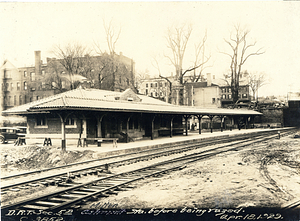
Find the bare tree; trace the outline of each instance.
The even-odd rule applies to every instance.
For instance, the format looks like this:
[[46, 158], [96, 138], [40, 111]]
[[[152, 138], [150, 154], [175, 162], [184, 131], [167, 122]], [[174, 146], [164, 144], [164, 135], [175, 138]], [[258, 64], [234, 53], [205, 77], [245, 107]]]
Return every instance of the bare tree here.
[[[196, 57], [193, 65], [186, 69], [183, 68], [183, 63], [184, 57], [189, 39], [193, 30], [191, 26], [186, 27], [184, 25], [180, 27], [175, 27], [174, 30], [170, 28], [168, 29], [167, 40], [167, 47], [172, 51], [172, 56], [166, 56], [175, 68], [176, 72], [176, 76], [180, 84], [184, 84], [184, 76], [189, 72], [195, 71], [191, 78], [191, 82], [197, 82], [201, 78], [203, 70], [206, 68], [205, 65], [209, 60], [211, 56], [205, 56], [205, 45], [207, 38], [207, 32], [201, 40], [195, 47], [195, 53]], [[201, 69], [197, 74], [197, 69]]]
[[193, 75], [190, 76], [190, 78], [191, 82], [195, 82], [202, 81], [203, 79], [203, 71], [209, 66], [205, 66], [205, 64], [207, 64], [211, 57], [210, 55], [208, 56], [205, 55], [205, 45], [207, 38], [207, 32], [206, 32], [202, 40], [196, 45], [195, 43], [195, 56], [194, 67], [195, 67], [193, 71]]
[[64, 92], [63, 81], [61, 72], [62, 68], [61, 69], [61, 64], [55, 60], [56, 61], [50, 61], [47, 65], [47, 72], [44, 79], [45, 85], [46, 88], [50, 89], [57, 90], [59, 93]]
[[251, 73], [250, 75], [249, 73], [249, 87], [251, 88], [254, 100], [256, 97], [256, 102], [258, 102], [258, 89], [267, 84], [267, 82], [266, 75], [263, 73], [255, 74]]
[[180, 83], [181, 85], [183, 82], [183, 75], [188, 72], [183, 72], [183, 62], [184, 56], [189, 39], [192, 32], [192, 27], [188, 26], [186, 29], [184, 25], [180, 27], [175, 27], [173, 31], [171, 28], [168, 29], [168, 33], [166, 37], [167, 41], [167, 47], [171, 50], [172, 54], [172, 56], [166, 56], [170, 61], [175, 68], [176, 72], [176, 76]]
[[81, 75], [85, 73], [85, 70], [87, 62], [90, 57], [89, 55], [91, 52], [86, 47], [82, 45], [77, 43], [73, 44], [70, 43], [63, 47], [59, 45], [54, 46], [54, 48], [53, 53], [59, 58], [58, 60], [64, 68], [66, 72], [69, 76], [71, 86], [71, 90], [75, 88], [75, 84], [74, 76], [77, 75]]
[[264, 53], [261, 48], [257, 50], [250, 50], [255, 47], [256, 43], [256, 42], [252, 43], [248, 43], [247, 40], [250, 31], [246, 30], [242, 30], [239, 25], [235, 26], [234, 34], [230, 36], [229, 40], [224, 39], [225, 42], [229, 45], [232, 52], [230, 53], [224, 52], [220, 52], [230, 57], [231, 61], [230, 66], [230, 74], [227, 79], [231, 82], [230, 83], [232, 93], [233, 103], [237, 103], [238, 99], [240, 76], [242, 72], [242, 68], [245, 63], [248, 59], [250, 57], [256, 55], [260, 55]]
[[[106, 41], [109, 53], [109, 58], [107, 55], [102, 49], [99, 43], [95, 42], [96, 52], [101, 56], [107, 57], [103, 61], [107, 62], [106, 64], [102, 63], [102, 67], [105, 67], [99, 75], [99, 81], [109, 78], [110, 79], [110, 87], [106, 89], [108, 89], [113, 91], [122, 89], [124, 81], [133, 88], [135, 88], [134, 81], [134, 76], [129, 76], [128, 72], [130, 72], [126, 66], [119, 60], [119, 56], [117, 56], [115, 51], [116, 45], [121, 33], [121, 28], [117, 29], [113, 26], [113, 21], [111, 20], [107, 24], [103, 19], [103, 24], [106, 36]], [[107, 76], [108, 72], [111, 76]], [[107, 70], [109, 66], [110, 70]], [[106, 72], [106, 74], [102, 73]]]

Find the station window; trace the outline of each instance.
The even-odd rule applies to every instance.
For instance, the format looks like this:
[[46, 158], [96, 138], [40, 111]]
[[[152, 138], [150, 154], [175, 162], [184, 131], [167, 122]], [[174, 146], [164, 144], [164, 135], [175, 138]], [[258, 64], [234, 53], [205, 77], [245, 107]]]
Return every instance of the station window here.
[[24, 77], [27, 77], [27, 71], [24, 71]]
[[226, 99], [226, 95], [224, 93], [222, 96], [222, 99]]
[[11, 90], [13, 90], [14, 86], [13, 88], [13, 83], [11, 83]]
[[157, 83], [155, 83], [155, 87], [157, 87]]
[[232, 95], [230, 93], [228, 96], [228, 99], [231, 99], [232, 97]]
[[146, 94], [147, 96], [148, 94], [148, 90], [147, 88], [145, 92]]
[[22, 103], [22, 95], [20, 95], [19, 98], [19, 105], [23, 104]]
[[74, 117], [69, 117], [66, 119], [65, 126], [67, 128], [77, 128], [76, 121]]
[[14, 95], [14, 105], [17, 105], [17, 100], [16, 102], [17, 98], [16, 100], [16, 95]]
[[228, 88], [228, 92], [231, 93], [231, 88]]
[[148, 83], [146, 83], [146, 89], [148, 87]]
[[247, 98], [247, 94], [242, 94], [242, 98]]
[[21, 83], [17, 82], [17, 90], [20, 90], [20, 84]]
[[36, 127], [37, 127], [44, 128], [42, 127], [46, 128], [47, 126], [47, 120], [45, 116], [37, 116], [36, 119]]
[[152, 84], [151, 82], [150, 87], [153, 87], [153, 83]]
[[212, 98], [212, 102], [214, 105], [215, 101], [215, 98]]
[[67, 118], [65, 124], [66, 126], [75, 125], [75, 121], [74, 118]]
[[24, 85], [24, 90], [27, 90], [27, 82], [25, 80]]

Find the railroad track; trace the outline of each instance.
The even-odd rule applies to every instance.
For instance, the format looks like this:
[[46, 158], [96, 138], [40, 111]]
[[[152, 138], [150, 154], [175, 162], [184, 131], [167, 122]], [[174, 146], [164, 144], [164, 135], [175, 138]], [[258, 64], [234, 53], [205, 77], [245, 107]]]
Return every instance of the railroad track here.
[[[122, 166], [159, 157], [163, 156], [167, 156], [172, 154], [176, 154], [196, 149], [201, 148], [208, 145], [213, 145], [226, 142], [233, 142], [229, 146], [234, 144], [243, 143], [245, 142], [245, 137], [249, 137], [249, 135], [243, 136], [210, 140], [205, 141], [198, 144], [188, 144], [170, 147], [166, 151], [166, 147], [158, 148], [154, 150], [149, 150], [141, 152], [138, 154], [131, 154], [119, 156], [105, 158], [97, 160], [92, 160], [92, 162], [97, 162], [97, 164], [95, 165], [78, 169], [69, 170], [66, 172], [64, 172], [53, 174], [54, 169], [60, 169], [63, 167], [58, 167], [46, 170], [47, 172], [52, 171], [51, 175], [44, 176], [37, 178], [32, 179], [28, 178], [24, 181], [16, 181], [12, 184], [5, 185], [5, 179], [2, 178], [1, 194], [5, 194], [10, 191], [17, 192], [23, 189], [26, 189], [43, 185], [45, 186], [52, 185], [63, 185], [71, 179], [80, 176], [88, 174], [93, 174], [101, 172], [103, 173], [108, 171], [108, 168], [110, 168], [118, 166]], [[263, 137], [266, 133], [262, 134], [257, 134], [247, 139], [258, 139], [259, 137]], [[14, 176], [11, 176], [6, 179], [10, 179]], [[277, 134], [278, 133], [273, 131], [271, 134], [273, 133]], [[84, 165], [83, 163], [78, 163], [80, 165]], [[119, 160], [117, 159], [123, 157], [124, 158]], [[17, 177], [21, 176], [18, 173]], [[132, 155], [139, 155], [133, 157]], [[73, 165], [79, 165], [77, 164], [73, 164]], [[28, 174], [26, 172], [25, 176]], [[214, 149], [218, 149], [218, 147]]]
[[70, 183], [66, 189], [61, 190], [48, 194], [2, 207], [2, 212], [4, 213], [9, 210], [14, 209], [36, 209], [54, 211], [64, 208], [80, 208], [80, 205], [87, 203], [88, 200], [95, 200], [100, 197], [106, 197], [112, 194], [117, 194], [117, 192], [127, 190], [132, 188], [131, 184], [139, 180], [149, 177], [156, 176], [186, 167], [186, 165], [200, 160], [215, 156], [222, 153], [227, 153], [230, 151], [237, 151], [249, 145], [277, 137], [277, 135], [273, 135], [254, 140], [249, 139], [243, 142], [237, 142], [231, 145], [224, 145], [218, 148], [213, 148], [209, 150], [178, 157], [137, 169], [121, 173], [108, 175], [109, 174], [104, 174], [98, 171], [94, 171], [98, 176], [96, 180], [80, 184]]
[[[195, 144], [174, 144], [170, 143], [157, 148], [152, 148], [148, 150], [139, 151], [139, 153], [129, 153], [117, 155], [106, 157], [100, 159], [96, 159], [82, 162], [74, 163], [66, 165], [50, 168], [43, 169], [39, 170], [16, 174], [7, 176], [1, 177], [2, 182], [3, 182], [10, 179], [15, 179], [19, 177], [23, 177], [32, 175], [39, 174], [46, 172], [49, 172], [60, 169], [65, 169], [77, 166], [84, 165], [89, 165], [87, 164], [106, 162], [104, 161], [109, 160], [126, 157], [151, 153], [162, 151], [166, 151], [168, 149], [172, 150], [173, 149], [186, 147], [194, 145]], [[244, 135], [238, 135], [234, 137], [231, 137], [227, 136], [215, 138], [211, 138], [201, 141], [202, 146], [216, 144], [224, 142], [230, 142], [236, 140], [242, 140], [249, 137], [249, 135]], [[264, 132], [264, 134], [271, 133], [271, 132], [276, 133], [278, 132], [271, 131], [267, 131], [269, 132]], [[254, 134], [249, 134], [253, 137], [262, 135]]]
[[[3, 183], [7, 180], [11, 179], [15, 179], [19, 177], [23, 177], [32, 175], [39, 174], [46, 172], [49, 172], [60, 169], [66, 169], [77, 166], [103, 162], [107, 160], [115, 159], [125, 157], [144, 154], [157, 151], [166, 151], [166, 149], [175, 149], [179, 147], [186, 146], [186, 148], [188, 148], [188, 144], [175, 144], [169, 143], [157, 148], [152, 148], [148, 150], [139, 151], [139, 153], [129, 153], [117, 155], [106, 157], [100, 159], [96, 159], [87, 161], [74, 163], [66, 165], [50, 168], [43, 169], [39, 170], [22, 173], [6, 176], [0, 178]], [[278, 134], [277, 130], [273, 130], [271, 131], [267, 131], [258, 133], [237, 135], [233, 137], [231, 137], [228, 135], [221, 136], [220, 138], [211, 138], [201, 141], [202, 146], [208, 145], [212, 145], [224, 142], [230, 142], [236, 140], [242, 140], [246, 138], [251, 137], [261, 136], [269, 134]], [[195, 144], [189, 144], [190, 146]], [[288, 130], [291, 131], [291, 129]]]
[[283, 209], [284, 210], [297, 210], [295, 209], [299, 210], [300, 208], [300, 200], [297, 200], [289, 204], [284, 206]]

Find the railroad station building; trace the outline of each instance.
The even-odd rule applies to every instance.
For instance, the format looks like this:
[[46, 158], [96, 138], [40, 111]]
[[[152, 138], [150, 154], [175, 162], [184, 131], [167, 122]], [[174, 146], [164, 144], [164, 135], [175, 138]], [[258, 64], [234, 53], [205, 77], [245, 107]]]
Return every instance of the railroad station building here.
[[[202, 117], [207, 116], [212, 123], [216, 118], [221, 119], [221, 132], [224, 127], [224, 119], [229, 117], [232, 126], [239, 127], [241, 121], [244, 122], [245, 127], [249, 128], [255, 116], [260, 115], [260, 113], [252, 110], [244, 110], [224, 109], [220, 108], [206, 109], [195, 107], [173, 105], [151, 97], [134, 93], [130, 88], [122, 92], [111, 91], [95, 89], [84, 89], [80, 87], [79, 88], [25, 104], [3, 111], [3, 115], [21, 115], [27, 117], [27, 143], [33, 142], [37, 142], [41, 143], [43, 138], [52, 138], [52, 143], [61, 144], [62, 148], [68, 144], [77, 143], [79, 139], [86, 138], [118, 138], [120, 142], [129, 142], [147, 137], [154, 139], [160, 136], [188, 135], [188, 121], [190, 117], [195, 117], [201, 122]], [[201, 133], [201, 127], [198, 132]]]

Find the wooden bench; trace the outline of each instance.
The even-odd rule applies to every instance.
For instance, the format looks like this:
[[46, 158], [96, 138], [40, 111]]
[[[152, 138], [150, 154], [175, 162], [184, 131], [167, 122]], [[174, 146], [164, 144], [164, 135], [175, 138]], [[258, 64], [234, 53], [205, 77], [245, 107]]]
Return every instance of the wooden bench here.
[[89, 140], [93, 141], [97, 141], [97, 146], [100, 147], [102, 142], [105, 141], [112, 141], [113, 143], [113, 147], [116, 148], [117, 148], [117, 144], [118, 138], [80, 138], [79, 137], [77, 147], [82, 146], [82, 144], [81, 139], [83, 139], [83, 147], [86, 147], [84, 146], [88, 147], [88, 145], [87, 141]]

